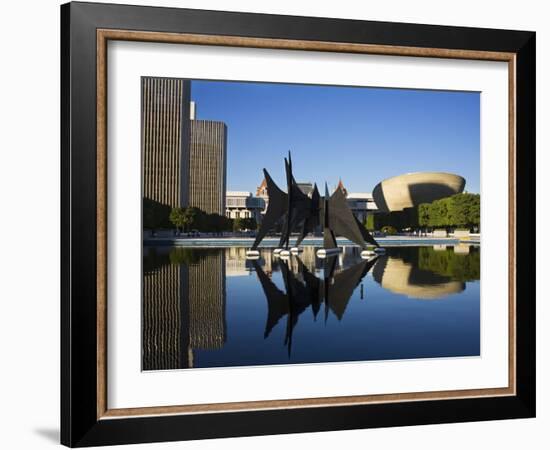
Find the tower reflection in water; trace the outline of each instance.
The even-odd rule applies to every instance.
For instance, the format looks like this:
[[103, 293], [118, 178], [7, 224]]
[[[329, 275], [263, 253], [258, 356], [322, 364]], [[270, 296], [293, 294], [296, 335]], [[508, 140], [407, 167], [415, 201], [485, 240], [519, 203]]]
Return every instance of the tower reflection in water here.
[[[323, 260], [315, 257], [315, 247], [305, 247], [304, 252], [287, 260], [275, 258], [270, 249], [260, 249], [260, 259], [246, 260], [246, 248], [191, 248], [145, 247], [143, 266], [142, 333], [142, 370], [164, 370], [198, 367], [215, 367], [296, 362], [314, 362], [475, 355], [479, 354], [479, 280], [479, 247], [453, 246], [387, 248], [387, 253], [374, 260], [362, 260], [357, 247], [345, 247], [343, 253]], [[410, 333], [422, 326], [422, 337]], [[442, 300], [437, 302], [413, 302], [416, 300]], [[452, 319], [452, 326], [444, 325]]]
[[213, 350], [222, 348], [226, 339], [225, 304], [226, 300], [225, 283], [225, 251], [216, 250], [198, 250], [182, 248], [144, 248], [143, 305], [143, 370], [161, 370], [193, 367], [194, 350], [202, 349]]

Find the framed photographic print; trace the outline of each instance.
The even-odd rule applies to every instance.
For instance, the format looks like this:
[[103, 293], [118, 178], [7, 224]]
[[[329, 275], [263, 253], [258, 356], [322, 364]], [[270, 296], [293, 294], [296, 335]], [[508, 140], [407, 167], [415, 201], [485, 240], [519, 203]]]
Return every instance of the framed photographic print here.
[[62, 119], [61, 441], [70, 447], [531, 417], [535, 416], [535, 33], [531, 32], [70, 2], [61, 7]]

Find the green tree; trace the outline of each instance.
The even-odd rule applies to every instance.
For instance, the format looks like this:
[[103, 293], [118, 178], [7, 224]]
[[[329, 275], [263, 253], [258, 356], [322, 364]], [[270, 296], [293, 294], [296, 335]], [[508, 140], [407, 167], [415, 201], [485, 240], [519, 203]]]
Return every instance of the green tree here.
[[233, 219], [223, 216], [223, 222], [222, 220], [223, 226], [223, 231], [231, 231], [233, 228]]
[[171, 212], [170, 213], [169, 218], [172, 224], [180, 231], [184, 229], [187, 224], [187, 217], [185, 213], [185, 209], [180, 207], [176, 207], [178, 208], [172, 208]]
[[170, 226], [169, 216], [170, 212], [170, 207], [154, 200], [144, 197], [142, 200], [143, 228], [154, 230], [156, 229]]
[[471, 227], [480, 225], [480, 198], [479, 194], [460, 193], [443, 199], [437, 200], [429, 204], [421, 204], [418, 208], [418, 224], [421, 226], [434, 227]]
[[248, 218], [244, 219], [245, 223], [244, 222], [245, 228], [245, 229], [250, 230], [256, 230], [257, 228], [257, 223], [255, 219], [256, 218], [250, 217], [252, 218]]
[[418, 265], [419, 269], [430, 271], [443, 276], [447, 276], [457, 281], [471, 281], [480, 279], [480, 253], [478, 248], [470, 247], [470, 253], [466, 255], [456, 254], [451, 247], [442, 251], [435, 251], [430, 247], [418, 247]]
[[469, 219], [469, 209], [471, 201], [468, 195], [456, 195], [449, 198], [450, 206], [448, 214], [449, 222], [451, 225], [458, 226], [464, 226], [468, 225]]
[[232, 229], [232, 224], [231, 219], [224, 216], [213, 213], [211, 214], [207, 214], [205, 218], [205, 231], [214, 232], [218, 233], [224, 231], [228, 231]]
[[472, 226], [478, 227], [479, 229], [480, 223], [480, 198], [478, 194], [477, 198], [472, 203], [468, 212], [468, 223]]
[[419, 226], [423, 227], [427, 227], [429, 226], [430, 216], [430, 204], [428, 204], [424, 203], [419, 205], [417, 210], [418, 214], [418, 222]]
[[208, 215], [204, 211], [197, 207], [189, 207], [189, 211], [192, 216], [192, 222], [190, 225], [190, 229], [195, 229], [199, 231], [209, 231], [208, 224]]
[[430, 204], [429, 210], [429, 214], [430, 218], [428, 224], [431, 227], [446, 227], [448, 224], [448, 204], [447, 199], [441, 199], [435, 201]]
[[184, 208], [179, 207], [175, 208], [172, 208], [169, 218], [172, 224], [176, 227], [181, 231], [185, 231], [190, 229], [196, 221], [197, 214], [197, 208]]
[[[203, 232], [213, 232], [218, 233], [224, 231], [231, 231], [233, 228], [233, 220], [222, 215], [214, 213], [207, 213], [196, 207], [189, 207], [185, 208], [173, 208], [170, 214], [170, 222], [180, 230], [188, 231], [194, 229]], [[253, 219], [245, 227], [241, 221], [240, 227], [245, 228], [253, 227], [252, 229], [256, 228], [256, 223]]]
[[449, 225], [450, 220], [449, 219], [449, 209], [450, 204], [449, 200], [445, 198], [446, 199], [441, 199], [437, 201], [439, 210], [439, 226], [445, 227]]
[[233, 219], [233, 231], [252, 230], [256, 230], [258, 226], [256, 220], [253, 218], [237, 218]]
[[241, 231], [243, 228], [244, 230], [244, 219], [240, 218], [237, 218], [233, 219], [233, 231]]
[[414, 208], [407, 208], [402, 211], [394, 211], [387, 213], [378, 213], [375, 215], [369, 215], [363, 225], [369, 230], [381, 229], [386, 226], [390, 226], [398, 230], [421, 227], [435, 228], [462, 227], [479, 227], [480, 223], [480, 198], [479, 194], [462, 193], [428, 203], [421, 204]]
[[386, 225], [381, 228], [381, 230], [382, 232], [388, 235], [393, 235], [397, 233], [397, 232], [396, 228], [390, 225]]
[[369, 231], [374, 231], [375, 229], [375, 222], [374, 215], [372, 214], [367, 214], [367, 216], [364, 223], [365, 228]]

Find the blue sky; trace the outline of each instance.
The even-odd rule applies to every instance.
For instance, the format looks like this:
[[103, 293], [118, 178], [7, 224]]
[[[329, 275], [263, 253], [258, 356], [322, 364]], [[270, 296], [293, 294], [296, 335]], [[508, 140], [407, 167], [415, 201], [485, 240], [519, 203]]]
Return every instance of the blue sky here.
[[374, 88], [240, 82], [200, 81], [193, 80], [190, 97], [197, 103], [198, 119], [218, 120], [225, 122], [228, 128], [227, 145], [227, 190], [255, 191], [263, 177], [262, 170], [264, 166], [279, 185], [284, 188], [284, 158], [288, 151], [292, 151], [293, 167], [296, 180], [316, 182], [321, 188], [326, 180], [332, 189], [341, 178], [348, 192], [370, 192], [379, 181], [392, 176], [419, 171], [439, 171], [455, 173], [465, 178], [467, 192], [479, 193], [480, 105], [479, 93]]

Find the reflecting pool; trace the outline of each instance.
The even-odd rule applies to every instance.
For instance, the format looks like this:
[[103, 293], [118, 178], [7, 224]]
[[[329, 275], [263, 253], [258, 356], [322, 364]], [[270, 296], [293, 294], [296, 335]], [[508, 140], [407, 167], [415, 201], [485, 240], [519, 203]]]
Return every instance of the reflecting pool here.
[[478, 246], [454, 245], [388, 247], [385, 254], [370, 260], [363, 260], [357, 247], [344, 247], [341, 254], [325, 259], [316, 258], [316, 248], [308, 245], [300, 255], [283, 259], [273, 254], [271, 249], [262, 248], [258, 260], [248, 260], [245, 247], [217, 248], [144, 247], [143, 260], [142, 333], [142, 370], [161, 370], [193, 368], [444, 357], [475, 356], [480, 355], [480, 250]]

